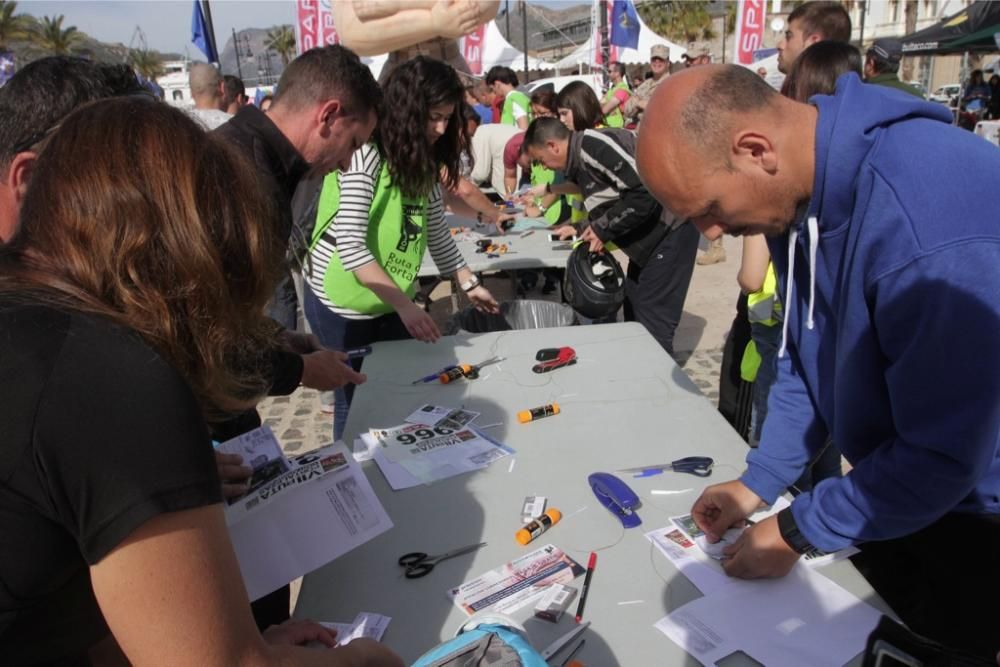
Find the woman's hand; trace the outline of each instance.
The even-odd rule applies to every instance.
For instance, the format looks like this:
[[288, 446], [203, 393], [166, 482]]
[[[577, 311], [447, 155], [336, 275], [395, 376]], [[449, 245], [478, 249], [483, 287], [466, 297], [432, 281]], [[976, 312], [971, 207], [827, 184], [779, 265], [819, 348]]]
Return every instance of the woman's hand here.
[[272, 625], [262, 632], [262, 638], [270, 645], [301, 645], [311, 642], [319, 642], [331, 649], [337, 645], [336, 632], [310, 620], [300, 619], [290, 619], [278, 625]]
[[481, 285], [479, 285], [466, 293], [468, 297], [478, 311], [496, 314], [500, 312], [499, 307], [495, 299], [489, 291]]
[[431, 343], [436, 342], [440, 339], [441, 335], [440, 331], [435, 323], [429, 314], [415, 304], [411, 302], [397, 312], [407, 330], [414, 339]]
[[218, 474], [220, 479], [224, 498], [228, 499], [241, 496], [248, 491], [253, 469], [249, 466], [243, 465], [243, 458], [237, 454], [227, 454], [215, 450], [215, 456]]
[[526, 204], [524, 211], [525, 216], [529, 218], [536, 218], [540, 217], [544, 214], [537, 205], [533, 204]]

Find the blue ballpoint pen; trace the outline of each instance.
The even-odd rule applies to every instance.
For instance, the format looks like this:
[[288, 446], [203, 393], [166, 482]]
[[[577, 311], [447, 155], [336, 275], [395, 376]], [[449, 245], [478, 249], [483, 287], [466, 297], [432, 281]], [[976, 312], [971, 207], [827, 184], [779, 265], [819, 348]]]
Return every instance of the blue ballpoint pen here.
[[411, 384], [416, 385], [416, 384], [432, 382], [438, 380], [439, 376], [447, 372], [457, 366], [451, 365], [437, 372], [423, 377], [412, 382]]

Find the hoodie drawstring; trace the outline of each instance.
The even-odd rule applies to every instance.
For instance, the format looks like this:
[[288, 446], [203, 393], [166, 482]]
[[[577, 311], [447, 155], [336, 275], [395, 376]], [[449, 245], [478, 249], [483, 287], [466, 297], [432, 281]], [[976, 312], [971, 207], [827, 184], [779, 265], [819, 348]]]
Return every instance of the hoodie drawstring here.
[[810, 216], [807, 221], [807, 226], [809, 238], [809, 258], [810, 280], [808, 310], [806, 323], [807, 329], [814, 330], [814, 312], [816, 273], [816, 257], [818, 245], [818, 219], [814, 216]]
[[[795, 264], [796, 246], [798, 235], [798, 230], [794, 228], [789, 231], [788, 250], [788, 271], [786, 279], [784, 314], [781, 344], [778, 353], [778, 358], [783, 358], [787, 349], [788, 327], [790, 318], [791, 304], [793, 300], [793, 281]], [[814, 330], [814, 317], [815, 289], [816, 259], [819, 233], [818, 228], [818, 220], [814, 215], [807, 218], [807, 231], [809, 239], [809, 269], [810, 279], [808, 309], [806, 324], [807, 329]]]
[[789, 233], [788, 246], [787, 245], [788, 257], [788, 269], [786, 277], [785, 301], [783, 314], [782, 337], [778, 353], [778, 358], [783, 358], [787, 349], [788, 328], [791, 311], [791, 306], [793, 299], [793, 277], [795, 265], [795, 249], [798, 236], [798, 229], [792, 228]]

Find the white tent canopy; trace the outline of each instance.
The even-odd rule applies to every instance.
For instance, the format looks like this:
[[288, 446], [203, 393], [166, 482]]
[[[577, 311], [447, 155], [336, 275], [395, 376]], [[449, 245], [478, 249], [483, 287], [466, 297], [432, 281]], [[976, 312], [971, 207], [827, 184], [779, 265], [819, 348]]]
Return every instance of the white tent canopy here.
[[[650, 29], [640, 18], [639, 21], [640, 29], [638, 47], [635, 49], [618, 47], [617, 61], [627, 64], [633, 64], [648, 63], [650, 59], [650, 51], [653, 45], [663, 45], [668, 48], [671, 62], [679, 61], [687, 49], [676, 44], [660, 36]], [[593, 38], [577, 47], [577, 49], [554, 64], [553, 67], [560, 70], [565, 69], [574, 69], [581, 65], [594, 65], [597, 59], [596, 54], [595, 39]]]
[[[482, 57], [482, 76], [494, 66], [504, 66], [516, 70], [524, 70], [524, 53], [513, 46], [504, 38], [497, 26], [495, 21], [491, 21], [487, 24], [482, 43], [483, 52]], [[550, 65], [544, 61], [529, 55], [528, 60], [528, 70], [550, 69]], [[460, 46], [464, 54], [464, 37]]]

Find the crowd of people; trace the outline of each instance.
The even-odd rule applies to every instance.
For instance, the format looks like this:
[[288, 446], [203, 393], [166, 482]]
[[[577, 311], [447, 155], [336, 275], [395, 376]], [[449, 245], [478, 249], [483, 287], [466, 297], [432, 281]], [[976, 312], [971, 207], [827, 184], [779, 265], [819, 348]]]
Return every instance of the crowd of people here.
[[[22, 68], [0, 91], [0, 400], [4, 408], [0, 458], [0, 533], [7, 537], [0, 565], [0, 654], [8, 664], [143, 664], [168, 660], [176, 664], [402, 665], [390, 648], [365, 638], [321, 652], [303, 644], [337, 645], [334, 632], [308, 620], [290, 620], [287, 587], [249, 604], [226, 528], [222, 502], [246, 491], [251, 470], [238, 457], [216, 454], [213, 445], [259, 426], [258, 401], [305, 386], [335, 393], [334, 429], [339, 438], [363, 367], [342, 350], [401, 337], [437, 344], [442, 332], [415, 299], [424, 253], [484, 312], [498, 312], [498, 302], [466, 264], [444, 222], [446, 207], [503, 229], [506, 219], [476, 185], [487, 182], [504, 199], [517, 196], [562, 237], [576, 236], [595, 257], [618, 248], [626, 257], [624, 318], [641, 323], [669, 355], [694, 266], [699, 236], [743, 235], [740, 306], [728, 348], [740, 382], [754, 381], [747, 470], [736, 480], [708, 487], [692, 506], [693, 517], [712, 541], [787, 490], [797, 494], [790, 508], [747, 528], [721, 561], [730, 576], [783, 577], [807, 551], [860, 547], [854, 563], [910, 629], [950, 648], [993, 659], [1000, 647], [994, 601], [1000, 593], [1000, 236], [993, 219], [1000, 202], [994, 183], [1000, 160], [996, 147], [953, 126], [946, 108], [918, 99], [893, 80], [898, 50], [880, 39], [864, 55], [849, 43], [850, 22], [840, 3], [808, 2], [792, 11], [778, 63], [787, 76], [779, 93], [750, 68], [698, 63], [671, 75], [665, 50], [653, 47], [649, 77], [632, 90], [625, 68], [612, 63], [612, 85], [602, 97], [584, 83], [526, 95], [512, 70], [496, 68], [470, 87], [447, 63], [422, 55], [401, 61], [378, 83], [357, 55], [340, 45], [312, 49], [289, 63], [266, 110], [246, 103], [244, 87], [205, 64], [190, 71], [195, 111], [179, 111], [147, 94], [130, 69], [65, 57], [44, 58]], [[302, 274], [304, 302], [299, 306], [292, 277]], [[297, 330], [301, 310], [312, 334]]]

